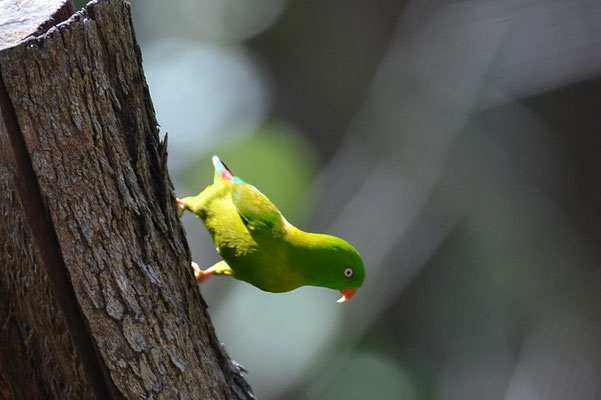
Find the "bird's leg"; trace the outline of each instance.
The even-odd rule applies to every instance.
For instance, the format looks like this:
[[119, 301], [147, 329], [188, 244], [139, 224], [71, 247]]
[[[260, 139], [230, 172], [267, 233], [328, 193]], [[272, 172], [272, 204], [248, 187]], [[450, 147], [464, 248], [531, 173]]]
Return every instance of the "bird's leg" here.
[[202, 283], [206, 279], [211, 276], [215, 274], [222, 275], [232, 275], [232, 271], [225, 261], [220, 261], [211, 267], [203, 271], [196, 262], [191, 262], [191, 267], [193, 268], [195, 277], [198, 284]]
[[204, 280], [216, 273], [214, 266], [204, 270], [201, 269], [198, 264], [192, 261], [191, 264], [192, 269], [193, 267], [195, 277], [198, 284], [202, 283]]
[[176, 198], [178, 209], [178, 217], [180, 217], [180, 219], [187, 208], [186, 203], [185, 203], [178, 198]]

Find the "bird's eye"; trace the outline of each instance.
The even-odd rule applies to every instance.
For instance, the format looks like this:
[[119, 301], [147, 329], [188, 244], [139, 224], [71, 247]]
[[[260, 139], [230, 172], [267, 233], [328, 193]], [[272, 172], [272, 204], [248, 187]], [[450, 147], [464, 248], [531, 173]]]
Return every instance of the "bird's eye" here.
[[346, 278], [352, 278], [352, 277], [354, 274], [354, 272], [352, 268], [348, 267], [347, 266], [344, 270], [344, 274]]

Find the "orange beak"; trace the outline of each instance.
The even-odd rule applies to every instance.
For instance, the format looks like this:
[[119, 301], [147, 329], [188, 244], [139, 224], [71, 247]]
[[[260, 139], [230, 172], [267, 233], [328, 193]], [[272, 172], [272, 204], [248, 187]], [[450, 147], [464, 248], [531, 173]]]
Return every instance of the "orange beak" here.
[[336, 302], [340, 303], [344, 302], [348, 300], [356, 293], [357, 289], [358, 288], [353, 288], [351, 289], [344, 289], [340, 290], [343, 296]]

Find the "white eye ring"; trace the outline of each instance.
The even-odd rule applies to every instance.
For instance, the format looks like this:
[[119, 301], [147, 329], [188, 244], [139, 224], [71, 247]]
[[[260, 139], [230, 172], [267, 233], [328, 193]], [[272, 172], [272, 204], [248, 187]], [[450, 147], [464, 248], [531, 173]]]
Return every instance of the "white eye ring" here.
[[348, 267], [347, 266], [344, 270], [344, 274], [346, 278], [352, 278], [352, 277], [354, 274], [354, 272], [352, 268]]

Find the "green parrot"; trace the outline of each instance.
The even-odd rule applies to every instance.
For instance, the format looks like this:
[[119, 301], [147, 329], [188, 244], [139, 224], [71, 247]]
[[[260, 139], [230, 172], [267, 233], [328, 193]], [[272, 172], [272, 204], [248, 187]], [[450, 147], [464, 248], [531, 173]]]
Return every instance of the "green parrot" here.
[[214, 241], [217, 251], [224, 260], [203, 271], [193, 262], [196, 281], [200, 283], [213, 274], [231, 276], [269, 292], [286, 292], [305, 285], [318, 286], [339, 290], [343, 295], [337, 302], [344, 302], [352, 297], [365, 278], [364, 264], [358, 252], [347, 242], [335, 236], [305, 232], [291, 225], [269, 199], [253, 186], [236, 177], [216, 155], [212, 159], [215, 169], [214, 182], [196, 196], [185, 197], [177, 200], [181, 216], [185, 210], [189, 210], [203, 220]]

